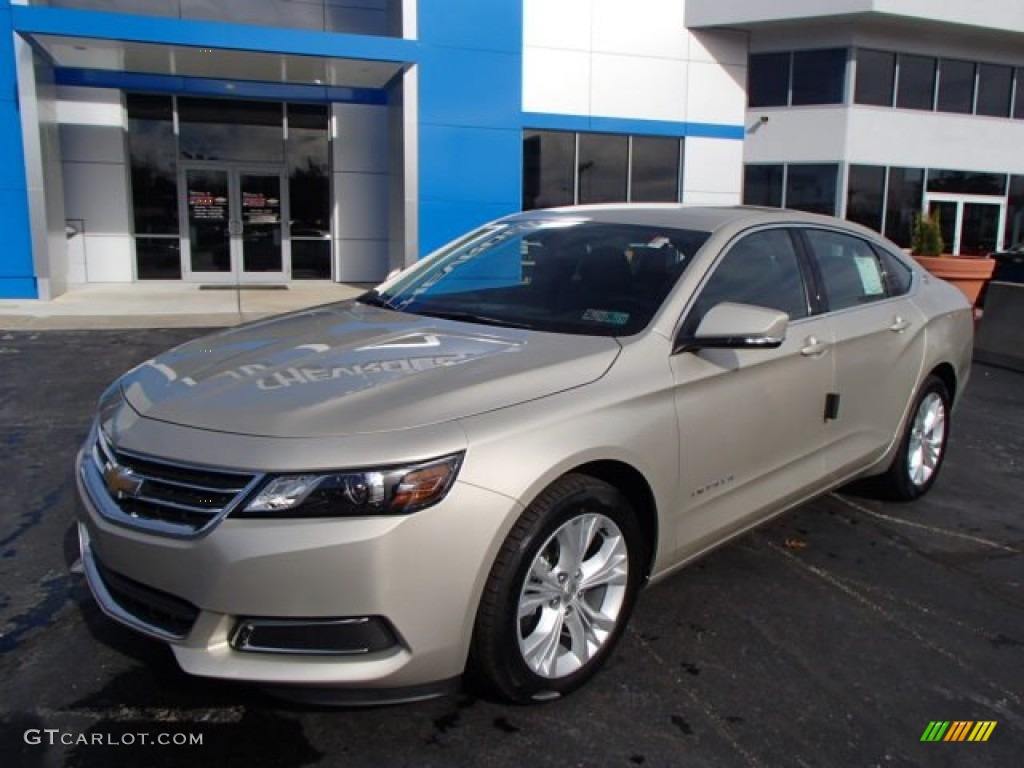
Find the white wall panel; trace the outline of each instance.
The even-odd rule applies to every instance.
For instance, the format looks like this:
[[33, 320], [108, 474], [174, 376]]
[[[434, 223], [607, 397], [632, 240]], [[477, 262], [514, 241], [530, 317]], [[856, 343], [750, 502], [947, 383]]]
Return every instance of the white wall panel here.
[[735, 125], [743, 122], [745, 115], [746, 92], [745, 88], [746, 68], [702, 62], [690, 62], [688, 66], [688, 81], [686, 115], [689, 122], [727, 124]]
[[87, 235], [85, 237], [85, 252], [86, 272], [89, 282], [131, 282], [133, 278], [132, 269], [131, 239], [128, 235], [118, 236]]
[[598, 52], [616, 53], [644, 57], [658, 57], [682, 59], [687, 58], [688, 38], [685, 26], [685, 3], [678, 0], [640, 0], [636, 2], [627, 2], [623, 0], [594, 0], [593, 37], [593, 51]]
[[592, 12], [593, 0], [524, 0], [523, 9], [523, 44], [526, 48], [537, 47], [589, 51], [591, 47], [592, 27]]
[[389, 271], [388, 244], [386, 240], [337, 240], [335, 246], [338, 262], [336, 266], [336, 280], [340, 282], [352, 282], [375, 283], [382, 281]]
[[65, 162], [64, 167], [64, 214], [67, 219], [84, 219], [85, 232], [90, 235], [128, 235], [130, 231], [128, 192], [125, 166], [115, 164], [93, 163], [75, 163]]
[[335, 171], [374, 173], [387, 173], [390, 167], [388, 133], [388, 108], [384, 106], [345, 104], [333, 104], [332, 109], [332, 129], [335, 133], [333, 143], [333, 167]]
[[86, 125], [74, 123], [60, 124], [60, 134], [61, 156], [65, 162], [83, 162], [126, 163], [125, 138], [124, 131], [120, 126]]
[[589, 53], [574, 51], [537, 48], [524, 51], [523, 110], [529, 112], [536, 112], [587, 115], [591, 114], [591, 57]]
[[61, 86], [57, 88], [57, 117], [59, 122], [83, 125], [112, 126], [123, 127], [125, 123], [124, 111], [122, 107], [120, 91], [113, 89], [90, 88]]
[[593, 76], [591, 88], [591, 114], [603, 116], [673, 121], [686, 121], [687, 61], [602, 54], [594, 54], [593, 59]]
[[746, 67], [748, 40], [746, 33], [726, 30], [718, 30], [698, 31], [690, 31], [689, 52], [689, 59], [695, 61], [706, 61]]
[[[848, 116], [848, 158], [851, 163], [878, 164], [1024, 174], [1024, 122], [1002, 119], [859, 107], [850, 109]], [[799, 143], [794, 142], [794, 151], [800, 152]]]
[[710, 192], [695, 190], [684, 190], [684, 203], [691, 205], [716, 206], [731, 206], [741, 204], [741, 191], [738, 187], [735, 191], [729, 192]]
[[[841, 107], [814, 107], [795, 109], [750, 109], [747, 114], [747, 125], [753, 128], [747, 132], [745, 143], [745, 162], [777, 162], [790, 159], [802, 162], [839, 162], [846, 154], [847, 110]], [[768, 121], [764, 123], [759, 122], [762, 117], [767, 117]]]
[[743, 163], [743, 145], [740, 141], [724, 139], [714, 139], [691, 137], [686, 140], [684, 165], [683, 196], [684, 202], [698, 202], [701, 194], [712, 193], [723, 196], [735, 196], [737, 202], [742, 185]]
[[336, 212], [336, 223], [335, 232], [338, 239], [377, 239], [386, 240], [388, 235], [389, 185], [390, 177], [385, 174], [343, 173], [333, 174]]

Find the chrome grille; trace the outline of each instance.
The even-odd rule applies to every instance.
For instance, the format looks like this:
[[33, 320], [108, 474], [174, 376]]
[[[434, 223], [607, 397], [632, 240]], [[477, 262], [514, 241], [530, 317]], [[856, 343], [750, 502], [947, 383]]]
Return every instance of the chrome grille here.
[[[194, 535], [211, 526], [241, 502], [261, 479], [261, 475], [179, 464], [114, 449], [98, 429], [97, 437], [92, 449], [92, 462], [104, 485], [103, 492], [114, 508], [100, 504], [100, 511], [114, 522], [155, 532], [173, 535]], [[120, 472], [126, 487], [113, 490], [107, 475], [111, 472]]]

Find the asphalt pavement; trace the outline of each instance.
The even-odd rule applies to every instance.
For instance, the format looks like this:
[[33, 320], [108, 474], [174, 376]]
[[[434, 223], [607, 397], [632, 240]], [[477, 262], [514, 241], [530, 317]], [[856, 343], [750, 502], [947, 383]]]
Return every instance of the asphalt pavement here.
[[[931, 495], [913, 505], [882, 503], [857, 491], [830, 495], [799, 508], [722, 548], [643, 593], [625, 640], [607, 668], [576, 695], [542, 706], [512, 707], [464, 694], [408, 705], [360, 709], [313, 708], [283, 703], [247, 686], [188, 677], [178, 669], [168, 648], [113, 624], [98, 611], [71, 565], [75, 561], [73, 457], [86, 432], [97, 396], [117, 373], [199, 333], [197, 329], [114, 331], [0, 331], [0, 655], [0, 766], [18, 766], [546, 766], [1020, 766], [1024, 740], [1024, 374], [978, 365], [955, 420], [946, 466]], [[986, 742], [920, 741], [932, 721], [996, 722]]]

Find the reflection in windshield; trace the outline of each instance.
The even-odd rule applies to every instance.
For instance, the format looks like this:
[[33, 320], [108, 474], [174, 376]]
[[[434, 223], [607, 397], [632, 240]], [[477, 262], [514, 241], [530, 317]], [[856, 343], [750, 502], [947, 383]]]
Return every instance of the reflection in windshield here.
[[400, 311], [473, 323], [586, 335], [620, 336], [636, 333], [647, 325], [709, 234], [705, 232], [657, 227], [561, 219], [538, 219], [495, 224], [482, 228], [435, 255], [419, 266], [361, 297], [359, 302]]

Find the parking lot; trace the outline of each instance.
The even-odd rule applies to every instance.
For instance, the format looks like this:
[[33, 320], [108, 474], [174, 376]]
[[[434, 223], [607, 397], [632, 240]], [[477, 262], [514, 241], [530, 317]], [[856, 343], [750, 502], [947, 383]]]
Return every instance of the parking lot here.
[[[930, 496], [910, 506], [879, 502], [855, 490], [818, 499], [735, 541], [643, 593], [624, 642], [608, 667], [579, 694], [540, 707], [510, 707], [464, 694], [409, 705], [363, 709], [324, 709], [285, 704], [249, 687], [186, 677], [165, 647], [115, 625], [99, 613], [79, 576], [68, 571], [75, 558], [73, 460], [101, 391], [120, 371], [200, 332], [194, 329], [130, 331], [0, 331], [0, 464], [6, 472], [0, 491], [0, 760], [6, 765], [98, 765], [579, 766], [1019, 766], [1024, 737], [1024, 374], [976, 365], [966, 398], [957, 412], [944, 473]], [[921, 743], [922, 733], [934, 721], [996, 721], [989, 741]], [[201, 737], [202, 744], [144, 744], [147, 740], [182, 734]]]

